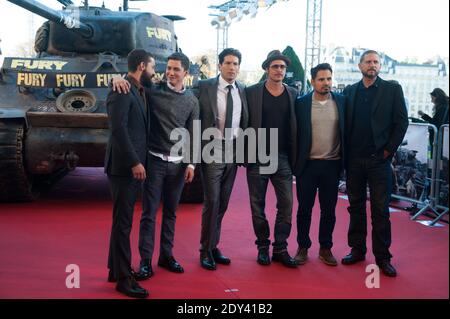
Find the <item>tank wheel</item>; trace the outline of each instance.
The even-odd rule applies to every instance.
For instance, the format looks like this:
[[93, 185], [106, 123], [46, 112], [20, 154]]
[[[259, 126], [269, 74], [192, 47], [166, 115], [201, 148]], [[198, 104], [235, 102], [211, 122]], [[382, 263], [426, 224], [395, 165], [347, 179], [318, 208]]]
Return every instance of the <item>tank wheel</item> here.
[[33, 182], [25, 171], [24, 162], [23, 150], [25, 130], [22, 120], [11, 119], [5, 120], [0, 120], [0, 202], [17, 202], [32, 201], [37, 198], [38, 193], [33, 186]]
[[204, 199], [203, 189], [200, 172], [200, 167], [195, 168], [195, 173], [193, 181], [189, 184], [185, 184], [181, 197], [180, 202], [183, 203], [202, 203]]

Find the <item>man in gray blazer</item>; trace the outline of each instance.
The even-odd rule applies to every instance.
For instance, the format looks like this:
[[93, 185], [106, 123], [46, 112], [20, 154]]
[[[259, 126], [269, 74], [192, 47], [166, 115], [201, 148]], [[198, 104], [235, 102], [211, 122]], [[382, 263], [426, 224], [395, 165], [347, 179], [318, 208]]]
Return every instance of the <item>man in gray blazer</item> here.
[[227, 48], [220, 53], [219, 58], [220, 75], [216, 78], [200, 81], [197, 87], [194, 91], [199, 100], [201, 125], [202, 132], [208, 129], [215, 128], [215, 133], [210, 140], [202, 141], [203, 146], [212, 141], [216, 147], [218, 158], [202, 159], [201, 171], [205, 198], [202, 213], [202, 220], [200, 245], [200, 263], [203, 268], [210, 270], [216, 270], [216, 264], [230, 264], [231, 260], [223, 255], [217, 247], [220, 240], [220, 236], [222, 220], [227, 209], [237, 170], [237, 166], [234, 156], [231, 161], [226, 161], [226, 155], [225, 140], [233, 144], [233, 155], [235, 153], [236, 139], [240, 137], [239, 128], [246, 130], [248, 119], [248, 113], [244, 85], [235, 80], [239, 72], [241, 60], [241, 54], [237, 49]]
[[130, 90], [132, 94], [124, 95], [110, 90], [106, 102], [110, 131], [105, 160], [105, 172], [108, 176], [113, 200], [113, 216], [108, 263], [110, 271], [108, 278], [109, 283], [117, 281], [116, 290], [130, 297], [143, 298], [148, 297], [148, 291], [140, 287], [135, 280], [131, 265], [130, 236], [132, 225], [134, 207], [139, 189], [146, 177], [147, 148], [150, 116], [146, 103], [146, 97], [141, 82], [143, 78], [151, 78], [154, 74], [155, 60], [149, 53], [143, 50], [133, 50], [128, 57], [128, 64], [129, 72], [126, 78], [131, 84]]

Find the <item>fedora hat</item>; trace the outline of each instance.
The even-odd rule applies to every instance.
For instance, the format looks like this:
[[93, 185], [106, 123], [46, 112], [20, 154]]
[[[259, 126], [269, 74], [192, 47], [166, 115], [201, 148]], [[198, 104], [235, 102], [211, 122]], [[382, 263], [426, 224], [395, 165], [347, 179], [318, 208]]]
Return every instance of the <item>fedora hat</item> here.
[[262, 63], [262, 67], [264, 70], [267, 69], [269, 67], [271, 62], [277, 60], [283, 60], [286, 64], [288, 67], [291, 63], [291, 60], [286, 56], [282, 54], [279, 50], [274, 50], [268, 53], [266, 60]]

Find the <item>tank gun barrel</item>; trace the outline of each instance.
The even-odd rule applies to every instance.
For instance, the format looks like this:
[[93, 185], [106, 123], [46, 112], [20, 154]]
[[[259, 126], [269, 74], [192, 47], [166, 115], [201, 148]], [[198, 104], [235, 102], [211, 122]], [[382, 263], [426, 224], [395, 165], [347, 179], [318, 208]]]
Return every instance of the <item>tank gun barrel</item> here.
[[65, 6], [73, 5], [73, 4], [72, 0], [56, 0]]
[[79, 33], [87, 38], [92, 37], [93, 33], [93, 29], [87, 24], [80, 21], [76, 18], [68, 14], [54, 10], [36, 1], [24, 0], [7, 0], [10, 2], [17, 5], [38, 15], [56, 23], [64, 25], [69, 29]]

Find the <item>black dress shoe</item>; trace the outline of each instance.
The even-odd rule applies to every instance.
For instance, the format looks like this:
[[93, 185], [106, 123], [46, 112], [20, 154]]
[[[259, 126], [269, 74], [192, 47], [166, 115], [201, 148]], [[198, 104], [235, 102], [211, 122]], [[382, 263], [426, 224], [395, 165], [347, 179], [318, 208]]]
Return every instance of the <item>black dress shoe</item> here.
[[164, 258], [160, 258], [158, 261], [158, 266], [159, 266], [168, 270], [175, 273], [183, 273], [184, 271], [183, 267], [175, 260], [173, 256], [169, 256], [171, 257]]
[[287, 251], [282, 251], [284, 252], [274, 253], [273, 253], [272, 257], [272, 261], [276, 262], [280, 262], [285, 266], [289, 268], [296, 268], [298, 267], [298, 263], [295, 260], [295, 259], [290, 256]]
[[231, 260], [227, 257], [223, 255], [222, 254], [218, 248], [216, 248], [212, 250], [212, 255], [213, 257], [215, 262], [219, 264], [228, 265], [231, 263]]
[[108, 274], [108, 278], [107, 281], [111, 283], [113, 282], [117, 282], [117, 280], [114, 275], [112, 270], [110, 269]]
[[138, 272], [134, 274], [134, 278], [138, 281], [140, 281], [148, 279], [153, 276], [153, 270], [151, 264], [142, 264], [139, 269], [139, 272]]
[[201, 252], [200, 257], [200, 264], [202, 268], [209, 270], [216, 270], [216, 264], [211, 252]]
[[[107, 281], [113, 283], [113, 282], [117, 282], [117, 280], [112, 270], [109, 270], [108, 277]], [[136, 273], [132, 270], [130, 270], [130, 275], [134, 277], [136, 276]]]
[[135, 277], [130, 276], [130, 277], [123, 279], [122, 279], [118, 281], [116, 286], [116, 290], [130, 297], [137, 298], [147, 298], [149, 294], [149, 292], [145, 289], [139, 286], [139, 285], [134, 278]]
[[269, 251], [268, 249], [261, 249], [258, 251], [257, 262], [258, 264], [266, 266], [266, 265], [270, 265], [271, 261], [270, 262]]
[[365, 259], [365, 255], [356, 253], [354, 252], [349, 253], [349, 254], [342, 258], [341, 263], [344, 265], [351, 265], [361, 261], [364, 261]]
[[396, 277], [397, 275], [396, 269], [393, 267], [389, 260], [385, 260], [378, 263], [377, 264], [380, 269], [381, 269], [382, 273], [389, 277]]

